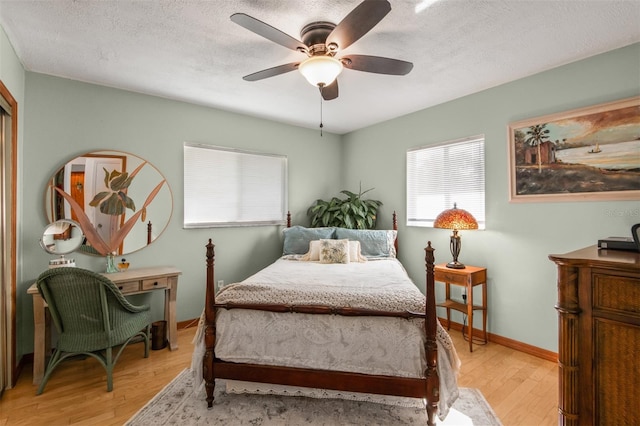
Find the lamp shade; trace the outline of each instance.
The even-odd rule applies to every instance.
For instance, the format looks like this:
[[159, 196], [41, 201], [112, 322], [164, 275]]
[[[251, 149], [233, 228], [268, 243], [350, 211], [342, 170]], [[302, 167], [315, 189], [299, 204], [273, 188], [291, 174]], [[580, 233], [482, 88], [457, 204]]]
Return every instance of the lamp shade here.
[[458, 209], [454, 202], [454, 208], [446, 210], [440, 213], [436, 218], [433, 224], [434, 228], [439, 228], [457, 230], [478, 229], [478, 223], [471, 213], [463, 209]]
[[312, 56], [301, 63], [298, 68], [300, 72], [306, 79], [309, 83], [315, 86], [322, 87], [330, 85], [337, 77], [341, 72], [343, 68], [342, 62], [332, 56], [320, 55], [318, 56]]

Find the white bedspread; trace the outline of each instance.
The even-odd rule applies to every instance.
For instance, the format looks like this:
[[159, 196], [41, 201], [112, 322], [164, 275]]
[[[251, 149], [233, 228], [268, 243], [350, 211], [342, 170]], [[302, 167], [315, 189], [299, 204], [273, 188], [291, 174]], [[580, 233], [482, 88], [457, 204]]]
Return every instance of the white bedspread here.
[[[218, 358], [232, 362], [253, 363], [407, 377], [423, 377], [426, 365], [424, 345], [424, 320], [383, 317], [358, 317], [269, 312], [238, 309], [228, 310], [221, 309], [217, 312], [215, 353]], [[425, 298], [409, 278], [399, 261], [392, 259], [377, 260], [364, 263], [326, 264], [279, 259], [273, 264], [242, 282], [229, 285], [220, 290], [216, 296], [216, 303], [281, 303], [286, 304], [344, 306], [397, 312], [402, 311], [424, 312]], [[456, 377], [459, 366], [459, 361], [449, 335], [438, 323], [438, 371], [441, 385], [439, 415], [443, 417], [458, 395]], [[204, 348], [201, 335], [197, 340], [201, 347], [202, 355], [194, 355], [194, 364], [201, 363]]]

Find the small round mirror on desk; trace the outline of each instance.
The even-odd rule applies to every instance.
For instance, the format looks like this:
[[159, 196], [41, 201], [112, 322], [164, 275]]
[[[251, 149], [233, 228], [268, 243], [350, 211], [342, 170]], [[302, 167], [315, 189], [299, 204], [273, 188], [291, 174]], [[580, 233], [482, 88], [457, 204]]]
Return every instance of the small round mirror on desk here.
[[72, 220], [66, 219], [60, 219], [46, 226], [41, 239], [40, 244], [43, 249], [50, 254], [58, 255], [61, 257], [49, 260], [49, 268], [65, 266], [75, 266], [75, 260], [65, 258], [65, 255], [76, 251], [84, 243], [84, 235], [78, 223]]

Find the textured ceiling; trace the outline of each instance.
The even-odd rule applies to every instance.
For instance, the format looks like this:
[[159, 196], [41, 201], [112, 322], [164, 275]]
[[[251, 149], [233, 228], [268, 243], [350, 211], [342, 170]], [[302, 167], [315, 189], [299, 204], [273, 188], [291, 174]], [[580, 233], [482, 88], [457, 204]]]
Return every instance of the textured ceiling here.
[[[310, 128], [317, 128], [320, 120], [320, 94], [296, 71], [256, 82], [245, 82], [242, 76], [267, 68], [304, 59], [303, 55], [266, 40], [229, 20], [234, 12], [243, 12], [265, 22], [298, 39], [300, 30], [308, 22], [325, 20], [337, 23], [359, 4], [359, 0], [280, 0], [276, 1], [236, 0], [167, 0], [157, 1], [105, 0], [0, 0], [0, 22], [26, 70], [199, 104]], [[323, 103], [324, 130], [341, 134], [400, 116], [568, 63], [640, 41], [640, 1], [543, 0], [442, 0], [420, 11], [423, 0], [391, 0], [392, 10], [382, 21], [361, 39], [346, 49], [344, 53], [384, 56], [414, 62], [414, 69], [406, 76], [388, 76], [345, 69], [339, 78], [340, 94], [337, 99]]]

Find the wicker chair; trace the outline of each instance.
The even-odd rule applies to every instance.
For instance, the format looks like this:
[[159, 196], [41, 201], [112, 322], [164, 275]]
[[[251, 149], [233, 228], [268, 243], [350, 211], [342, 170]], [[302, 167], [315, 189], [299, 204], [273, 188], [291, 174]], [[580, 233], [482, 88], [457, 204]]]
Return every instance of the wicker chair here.
[[[107, 391], [111, 391], [113, 387], [112, 370], [126, 345], [138, 336], [144, 339], [144, 357], [148, 358], [151, 317], [149, 305], [134, 306], [126, 300], [116, 285], [110, 280], [99, 274], [84, 269], [71, 267], [61, 267], [48, 270], [40, 275], [37, 281], [37, 288], [47, 303], [58, 334], [58, 340], [53, 354], [48, 364], [37, 394], [41, 394], [52, 372], [61, 362], [70, 357], [80, 355], [92, 356], [102, 364], [107, 373]], [[114, 358], [113, 347], [122, 345]]]

